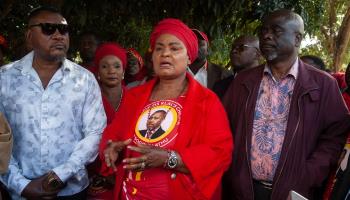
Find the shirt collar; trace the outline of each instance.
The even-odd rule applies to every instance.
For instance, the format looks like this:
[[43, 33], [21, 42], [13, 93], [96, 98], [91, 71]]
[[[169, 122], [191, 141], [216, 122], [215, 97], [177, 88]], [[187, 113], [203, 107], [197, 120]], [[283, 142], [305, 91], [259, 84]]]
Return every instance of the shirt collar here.
[[[203, 71], [207, 71], [208, 67], [208, 61], [206, 61], [204, 65], [198, 70], [196, 74], [200, 73], [198, 72], [205, 70]], [[191, 67], [187, 67], [187, 71], [193, 76], [195, 76], [195, 75], [190, 68]]]
[[[299, 68], [299, 64], [298, 59], [297, 57], [292, 66], [285, 77], [289, 75], [290, 75], [296, 80], [298, 76]], [[266, 73], [273, 77], [274, 79], [274, 76], [273, 76], [270, 68], [266, 62], [264, 69], [264, 73]]]
[[[33, 68], [32, 66], [33, 62], [34, 52], [32, 51], [29, 53], [17, 62], [15, 66], [18, 70], [22, 71], [23, 74], [28, 74]], [[62, 68], [61, 68], [64, 72], [67, 71], [71, 71], [73, 68], [74, 67], [73, 64], [66, 59], [64, 59], [62, 63]]]

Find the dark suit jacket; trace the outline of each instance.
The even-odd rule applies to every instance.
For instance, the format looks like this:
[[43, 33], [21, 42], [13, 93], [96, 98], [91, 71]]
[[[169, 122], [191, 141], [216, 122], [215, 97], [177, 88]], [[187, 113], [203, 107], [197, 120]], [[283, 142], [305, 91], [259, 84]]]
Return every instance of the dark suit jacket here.
[[234, 75], [232, 75], [224, 79], [220, 80], [214, 84], [213, 89], [213, 90], [221, 100], [222, 100], [227, 90], [231, 83], [234, 79]]
[[[150, 139], [154, 139], [160, 136], [164, 133], [166, 132], [160, 127], [151, 137]], [[145, 137], [147, 130], [140, 130], [141, 135]]]
[[[345, 105], [339, 90], [336, 80], [326, 73], [304, 63], [299, 60], [299, 73], [296, 81], [290, 106], [289, 116], [282, 149], [275, 175], [273, 182], [273, 188], [271, 200], [277, 200], [286, 199], [290, 190], [294, 190], [309, 199], [314, 199], [314, 194], [315, 188], [321, 187], [329, 172], [330, 168], [336, 164], [344, 146], [345, 140], [350, 127], [350, 115]], [[230, 168], [224, 178], [225, 185], [229, 188], [223, 188], [226, 199], [253, 200], [253, 183], [250, 166], [250, 153], [252, 133], [256, 102], [258, 97], [259, 88], [264, 72], [264, 65], [241, 72], [235, 77], [224, 98], [224, 104], [229, 117], [231, 128], [234, 135], [234, 147], [233, 160]]]
[[218, 81], [223, 79], [233, 74], [232, 73], [232, 72], [216, 64], [212, 63], [208, 61], [208, 65], [207, 72], [208, 76], [207, 77], [207, 88], [213, 90], [214, 84]]

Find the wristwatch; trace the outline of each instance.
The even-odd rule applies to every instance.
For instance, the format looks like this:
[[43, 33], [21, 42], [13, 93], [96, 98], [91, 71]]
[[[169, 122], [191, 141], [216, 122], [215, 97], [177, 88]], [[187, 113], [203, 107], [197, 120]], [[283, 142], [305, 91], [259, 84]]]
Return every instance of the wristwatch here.
[[51, 171], [47, 176], [46, 184], [44, 185], [44, 189], [47, 191], [53, 191], [64, 187], [64, 183], [59, 179], [55, 173]]
[[177, 167], [178, 163], [178, 158], [175, 152], [176, 151], [169, 151], [168, 153], [167, 166], [168, 168], [173, 169]]

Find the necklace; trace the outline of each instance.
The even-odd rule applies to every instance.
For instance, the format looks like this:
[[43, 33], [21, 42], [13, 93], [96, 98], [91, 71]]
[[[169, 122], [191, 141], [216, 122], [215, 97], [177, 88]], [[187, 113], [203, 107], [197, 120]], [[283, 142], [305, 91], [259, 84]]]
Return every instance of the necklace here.
[[121, 90], [120, 99], [118, 104], [115, 110], [116, 111], [118, 111], [119, 108], [122, 100], [123, 94], [123, 88], [121, 88]]

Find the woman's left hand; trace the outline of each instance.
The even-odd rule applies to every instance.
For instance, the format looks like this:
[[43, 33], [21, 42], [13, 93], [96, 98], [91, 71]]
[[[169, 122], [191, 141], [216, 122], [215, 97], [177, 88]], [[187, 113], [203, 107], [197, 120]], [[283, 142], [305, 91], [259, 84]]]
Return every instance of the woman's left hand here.
[[125, 158], [123, 161], [124, 165], [124, 169], [126, 169], [134, 171], [143, 171], [143, 170], [148, 168], [163, 167], [165, 162], [168, 158], [168, 151], [165, 149], [158, 147], [147, 145], [138, 144], [137, 146], [130, 146], [132, 145], [127, 146], [128, 149], [137, 152], [141, 154], [141, 156], [137, 157], [129, 158]]

